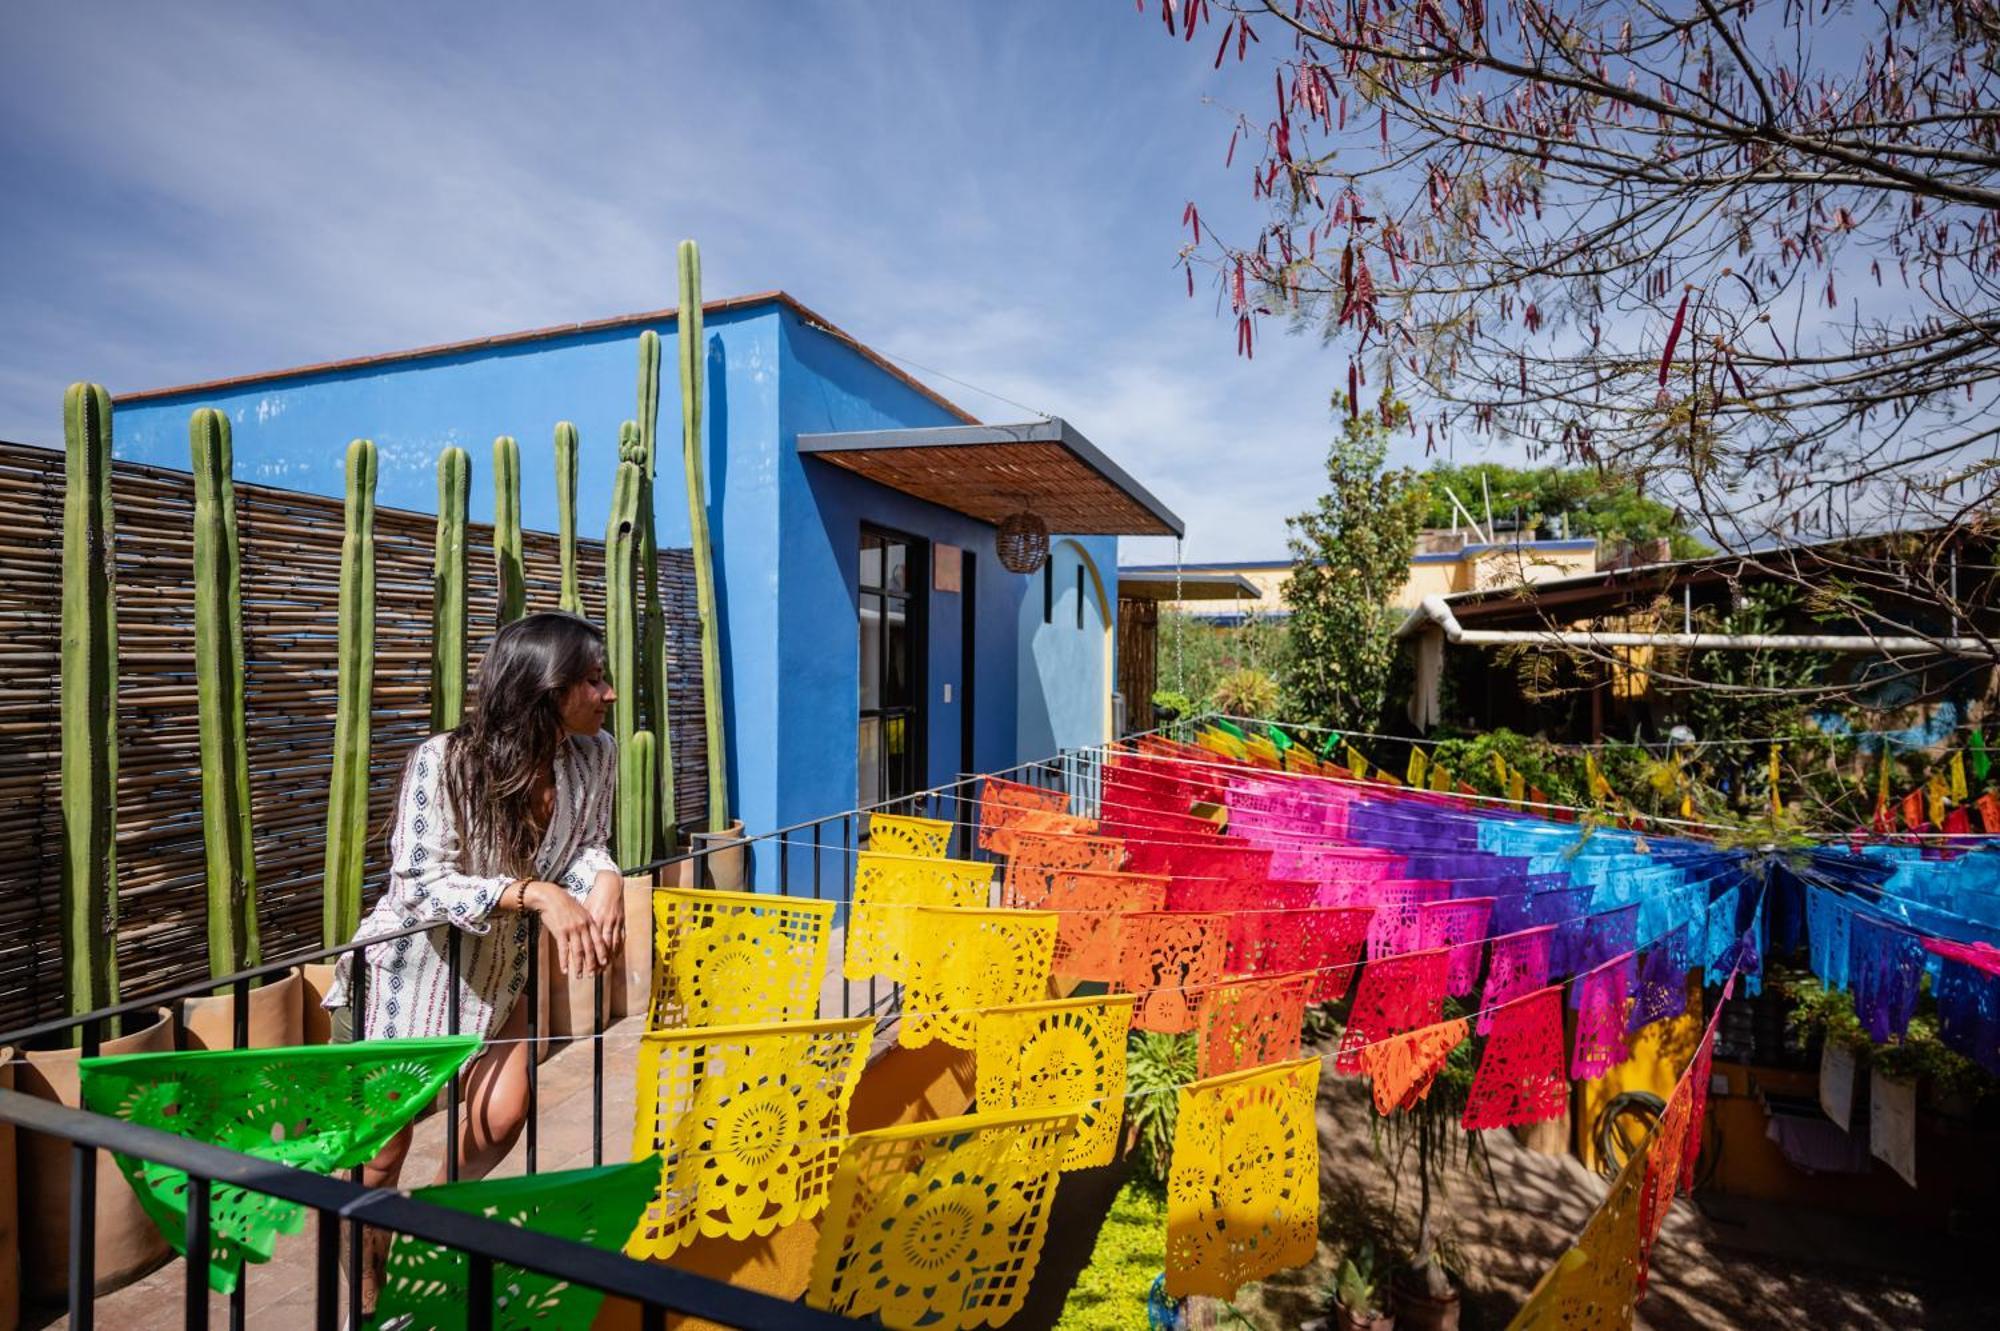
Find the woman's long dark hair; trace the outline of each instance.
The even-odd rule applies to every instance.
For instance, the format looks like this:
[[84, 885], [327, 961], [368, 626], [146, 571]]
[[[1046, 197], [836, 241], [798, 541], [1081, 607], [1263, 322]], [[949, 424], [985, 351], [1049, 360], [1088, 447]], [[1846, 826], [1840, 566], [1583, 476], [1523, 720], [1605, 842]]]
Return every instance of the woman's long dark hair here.
[[580, 616], [564, 612], [537, 612], [501, 627], [482, 660], [468, 712], [446, 746], [443, 776], [462, 850], [469, 856], [475, 846], [483, 849], [484, 872], [533, 877], [533, 857], [547, 826], [534, 804], [539, 775], [548, 772], [565, 738], [559, 704], [567, 691], [606, 664], [603, 632]]

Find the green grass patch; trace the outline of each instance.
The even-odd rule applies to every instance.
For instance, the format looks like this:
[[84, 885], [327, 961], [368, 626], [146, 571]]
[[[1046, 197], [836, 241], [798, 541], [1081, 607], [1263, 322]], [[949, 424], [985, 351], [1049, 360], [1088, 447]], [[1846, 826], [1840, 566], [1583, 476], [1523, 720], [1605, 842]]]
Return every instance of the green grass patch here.
[[1145, 1181], [1128, 1181], [1117, 1195], [1099, 1231], [1090, 1262], [1079, 1275], [1055, 1331], [1128, 1331], [1146, 1325], [1146, 1303], [1152, 1284], [1165, 1265], [1166, 1209], [1164, 1198]]

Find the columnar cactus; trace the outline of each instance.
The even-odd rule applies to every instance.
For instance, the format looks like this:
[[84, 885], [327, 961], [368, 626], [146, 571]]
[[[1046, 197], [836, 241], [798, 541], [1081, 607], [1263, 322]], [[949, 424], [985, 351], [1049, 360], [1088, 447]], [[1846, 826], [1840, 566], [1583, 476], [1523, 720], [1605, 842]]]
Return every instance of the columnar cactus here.
[[337, 695], [333, 762], [329, 793], [323, 883], [323, 941], [330, 948], [348, 940], [358, 926], [367, 831], [375, 617], [374, 499], [377, 473], [377, 451], [371, 440], [352, 441], [346, 456], [346, 506], [339, 594]]
[[257, 913], [244, 697], [246, 662], [243, 640], [239, 555], [232, 473], [232, 439], [228, 417], [214, 409], [196, 410], [189, 424], [195, 502], [193, 540], [196, 677], [207, 897], [207, 930], [211, 974], [218, 977], [258, 964], [261, 958]]
[[619, 779], [614, 818], [614, 853], [622, 868], [633, 868], [652, 859], [652, 821], [650, 793], [639, 769], [638, 689], [632, 686], [638, 674], [639, 629], [634, 594], [641, 522], [640, 503], [643, 487], [643, 468], [636, 424], [628, 421], [621, 426], [619, 455], [605, 540], [606, 596], [606, 653], [611, 682], [621, 695], [612, 710], [613, 732], [618, 748]]
[[638, 403], [639, 445], [642, 453], [641, 534], [639, 553], [643, 590], [639, 677], [645, 718], [656, 736], [659, 759], [657, 765], [656, 834], [665, 854], [673, 854], [677, 847], [676, 807], [670, 722], [670, 687], [665, 654], [665, 613], [659, 590], [655, 492], [657, 469], [657, 424], [661, 351], [658, 333], [646, 329], [639, 338]]
[[708, 818], [710, 832], [725, 831], [730, 825], [727, 797], [726, 760], [717, 610], [701, 454], [702, 432], [701, 416], [704, 362], [699, 253], [694, 241], [681, 241], [678, 251], [679, 293], [677, 328], [683, 431], [683, 453], [700, 622], [708, 777]]
[[583, 608], [577, 569], [576, 498], [579, 440], [576, 425], [563, 420], [555, 426], [554, 443], [559, 529], [560, 584], [559, 608], [574, 614], [582, 614]]
[[[654, 731], [640, 730], [633, 734], [630, 744], [632, 759], [628, 766], [633, 775], [631, 816], [641, 828], [650, 828], [655, 824], [657, 813], [653, 803], [657, 785], [657, 746]], [[650, 860], [652, 856], [650, 852], [622, 867], [632, 867]]]
[[433, 617], [430, 726], [433, 733], [454, 730], [462, 721], [467, 680], [467, 631], [468, 627], [466, 523], [469, 499], [469, 455], [459, 447], [446, 447], [438, 460], [438, 498], [433, 577]]
[[118, 1002], [116, 954], [117, 892], [115, 841], [117, 758], [116, 713], [117, 658], [111, 472], [112, 407], [107, 391], [97, 384], [71, 384], [64, 397], [65, 473], [61, 634], [60, 731], [61, 810], [64, 845], [61, 880], [64, 984], [72, 1016]]
[[498, 589], [497, 624], [504, 625], [522, 617], [525, 612], [525, 587], [522, 557], [519, 448], [512, 436], [499, 436], [494, 441], [495, 515], [492, 536]]

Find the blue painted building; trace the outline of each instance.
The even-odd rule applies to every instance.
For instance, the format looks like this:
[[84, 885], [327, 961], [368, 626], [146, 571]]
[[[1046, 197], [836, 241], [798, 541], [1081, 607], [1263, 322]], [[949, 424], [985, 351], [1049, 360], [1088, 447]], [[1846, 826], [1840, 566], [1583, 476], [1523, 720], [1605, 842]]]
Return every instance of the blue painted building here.
[[[1060, 419], [988, 427], [780, 292], [706, 305], [705, 459], [722, 637], [732, 807], [752, 834], [1111, 737], [1117, 535], [1180, 534], [1181, 522]], [[492, 513], [491, 441], [505, 433], [521, 443], [523, 525], [554, 531], [553, 426], [566, 419], [580, 428], [579, 531], [604, 532], [620, 422], [634, 416], [638, 335], [649, 327], [663, 338], [657, 523], [664, 546], [688, 543], [687, 503], [672, 456], [679, 438], [674, 312], [664, 311], [117, 397], [115, 452], [120, 459], [184, 468], [189, 412], [213, 405], [232, 418], [238, 479], [334, 496], [342, 494], [345, 444], [370, 437], [379, 448], [379, 505], [434, 513], [436, 454], [455, 443], [473, 458], [472, 516]], [[1004, 570], [996, 549], [996, 524], [1015, 511], [1036, 513], [1054, 534], [1047, 564], [1027, 576]]]

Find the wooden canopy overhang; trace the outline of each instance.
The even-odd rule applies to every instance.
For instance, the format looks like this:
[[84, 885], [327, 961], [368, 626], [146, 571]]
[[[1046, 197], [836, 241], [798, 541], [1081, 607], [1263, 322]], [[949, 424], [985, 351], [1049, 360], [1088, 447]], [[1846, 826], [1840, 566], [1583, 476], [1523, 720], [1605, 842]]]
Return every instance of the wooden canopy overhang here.
[[1240, 574], [1227, 572], [1184, 572], [1180, 573], [1132, 572], [1121, 570], [1118, 576], [1118, 593], [1121, 599], [1175, 602], [1218, 600], [1258, 600], [1262, 594], [1258, 587]]
[[1038, 515], [1051, 533], [1077, 535], [1183, 536], [1183, 521], [1061, 418], [1050, 418], [1018, 424], [949, 426], [799, 435], [798, 454], [837, 466], [882, 485], [995, 526], [1014, 513], [1025, 511]]

